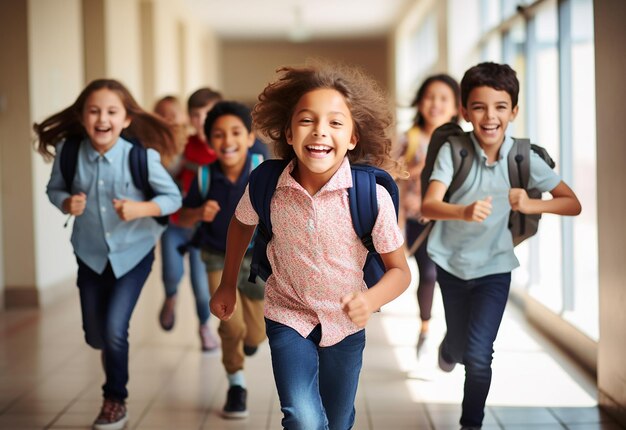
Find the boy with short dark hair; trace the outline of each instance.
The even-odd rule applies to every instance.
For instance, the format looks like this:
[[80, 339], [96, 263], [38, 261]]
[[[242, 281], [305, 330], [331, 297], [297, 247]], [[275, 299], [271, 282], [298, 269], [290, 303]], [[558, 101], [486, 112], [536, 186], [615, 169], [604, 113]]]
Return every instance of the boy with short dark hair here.
[[[246, 188], [250, 172], [254, 166], [249, 150], [255, 142], [255, 136], [251, 129], [252, 121], [249, 109], [240, 103], [223, 101], [217, 103], [207, 115], [204, 125], [205, 134], [217, 157], [217, 161], [210, 166], [207, 190], [202, 190], [199, 184], [203, 180], [194, 180], [184, 201], [180, 216], [180, 224], [190, 226], [201, 221], [194, 243], [199, 243], [202, 251], [202, 258], [206, 266], [211, 294], [218, 288], [223, 270], [228, 226], [237, 205]], [[251, 253], [244, 258], [239, 275], [237, 298], [239, 305], [229, 321], [221, 321], [218, 331], [222, 345], [222, 359], [229, 383], [227, 398], [222, 414], [226, 418], [245, 418], [248, 414], [246, 403], [247, 392], [243, 369], [245, 356], [254, 354], [258, 346], [265, 338], [264, 305], [264, 286], [248, 282], [251, 259]]]
[[[177, 183], [184, 198], [194, 179], [199, 166], [213, 163], [216, 159], [215, 153], [208, 143], [204, 131], [204, 121], [209, 111], [222, 98], [221, 94], [209, 88], [203, 87], [193, 92], [188, 98], [187, 106], [189, 121], [194, 133], [187, 137], [185, 145], [176, 161], [168, 165], [168, 170]], [[165, 293], [165, 299], [159, 313], [159, 321], [162, 328], [167, 331], [172, 330], [175, 324], [175, 311], [178, 289], [184, 273], [184, 255], [179, 251], [192, 237], [194, 230], [179, 224], [179, 214], [175, 213], [170, 218], [170, 223], [161, 238], [162, 277]], [[187, 247], [188, 252], [191, 284], [194, 295], [196, 312], [199, 322], [199, 334], [202, 351], [208, 352], [216, 350], [220, 345], [209, 324], [209, 291], [206, 278], [206, 272], [200, 255], [200, 251], [192, 247]]]
[[446, 320], [447, 332], [439, 348], [439, 367], [449, 373], [458, 362], [464, 364], [466, 373], [461, 420], [462, 429], [479, 429], [482, 425], [485, 403], [491, 383], [493, 346], [507, 301], [512, 270], [519, 265], [514, 253], [511, 233], [508, 227], [509, 213], [513, 210], [526, 214], [552, 213], [563, 215], [579, 215], [581, 207], [576, 195], [538, 155], [531, 151], [529, 187], [552, 194], [552, 200], [530, 199], [525, 189], [511, 188], [508, 172], [507, 156], [513, 144], [513, 139], [505, 134], [508, 125], [517, 115], [519, 85], [515, 71], [506, 65], [487, 62], [479, 64], [467, 70], [461, 82], [462, 115], [473, 127], [471, 138], [476, 153], [469, 175], [459, 190], [451, 195], [448, 203], [442, 201], [453, 176], [451, 147], [449, 143], [444, 144], [439, 151], [422, 206], [423, 217], [441, 221], [436, 223], [429, 237], [428, 253], [437, 265], [437, 278], [441, 288]]

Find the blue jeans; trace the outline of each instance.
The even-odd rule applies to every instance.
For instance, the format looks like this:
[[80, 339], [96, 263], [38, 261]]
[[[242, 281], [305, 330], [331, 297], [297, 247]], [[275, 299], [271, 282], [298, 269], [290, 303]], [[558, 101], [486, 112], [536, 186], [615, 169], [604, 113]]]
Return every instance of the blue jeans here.
[[490, 275], [470, 280], [461, 280], [437, 266], [437, 279], [440, 285], [444, 306], [447, 332], [442, 343], [442, 357], [449, 362], [456, 362], [464, 364], [466, 373], [460, 425], [467, 426], [481, 426], [484, 416], [484, 409], [491, 382], [492, 372], [493, 345], [496, 338], [508, 297], [511, 279], [510, 272]]
[[151, 270], [154, 259], [154, 249], [152, 249], [133, 269], [121, 277], [116, 279], [109, 263], [102, 274], [95, 273], [78, 258], [78, 273], [77, 284], [79, 289], [84, 332], [86, 342], [94, 348], [103, 351], [103, 364], [107, 380], [103, 386], [103, 396], [108, 399], [125, 400], [128, 395], [126, 387], [128, 380], [128, 353], [129, 349], [128, 336], [129, 322], [143, 286]]
[[337, 344], [327, 347], [319, 347], [322, 329], [319, 323], [305, 339], [294, 329], [266, 318], [266, 330], [271, 352], [273, 371], [283, 414], [282, 427], [288, 430], [316, 430], [320, 429], [339, 430], [351, 429], [354, 424], [355, 414], [354, 404], [362, 362], [362, 355], [365, 345], [365, 331], [363, 330], [347, 337]]
[[[190, 241], [194, 231], [194, 228], [186, 228], [169, 224], [161, 237], [162, 269], [162, 279], [165, 289], [166, 297], [171, 297], [177, 294], [179, 284], [184, 274], [184, 255], [178, 251], [178, 247], [186, 244]], [[200, 324], [206, 323], [210, 316], [209, 307], [209, 302], [210, 298], [206, 270], [203, 262], [201, 258], [201, 250], [189, 245], [187, 254], [189, 255], [190, 276], [191, 284], [195, 298], [196, 310]]]

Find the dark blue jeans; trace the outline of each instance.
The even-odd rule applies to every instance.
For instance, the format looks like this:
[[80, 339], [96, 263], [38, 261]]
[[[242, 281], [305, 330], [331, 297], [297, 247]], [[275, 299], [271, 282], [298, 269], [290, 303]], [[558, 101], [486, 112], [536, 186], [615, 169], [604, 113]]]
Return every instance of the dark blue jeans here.
[[274, 375], [283, 414], [282, 427], [288, 430], [347, 430], [353, 427], [355, 416], [354, 404], [362, 362], [362, 355], [365, 344], [365, 331], [363, 330], [347, 337], [337, 344], [327, 347], [319, 347], [321, 336], [321, 325], [317, 325], [305, 339], [293, 329], [285, 325], [266, 319], [266, 330], [269, 341]]
[[481, 426], [484, 416], [485, 402], [489, 391], [492, 375], [491, 362], [492, 364], [493, 347], [507, 301], [511, 279], [511, 272], [491, 275], [469, 280], [461, 280], [437, 266], [437, 279], [440, 285], [444, 305], [447, 330], [442, 346], [442, 355], [447, 362], [456, 362], [464, 364], [466, 373], [462, 408], [461, 425], [468, 426]]
[[210, 296], [209, 291], [206, 267], [201, 258], [201, 250], [193, 246], [189, 246], [187, 251], [184, 255], [179, 252], [178, 247], [187, 244], [191, 239], [195, 229], [177, 226], [173, 224], [169, 224], [161, 237], [162, 273], [162, 278], [164, 285], [166, 297], [171, 297], [177, 294], [179, 285], [184, 273], [184, 257], [188, 254], [191, 286], [193, 290], [196, 306], [196, 311], [200, 324], [206, 323], [210, 317], [209, 304]]
[[102, 274], [95, 273], [78, 258], [78, 276], [77, 283], [79, 288], [84, 332], [87, 344], [103, 352], [103, 363], [107, 380], [103, 386], [103, 396], [108, 399], [125, 400], [128, 396], [126, 385], [128, 381], [128, 353], [129, 349], [128, 336], [129, 322], [143, 286], [150, 272], [154, 259], [154, 248], [130, 271], [120, 278], [116, 278], [109, 263]]

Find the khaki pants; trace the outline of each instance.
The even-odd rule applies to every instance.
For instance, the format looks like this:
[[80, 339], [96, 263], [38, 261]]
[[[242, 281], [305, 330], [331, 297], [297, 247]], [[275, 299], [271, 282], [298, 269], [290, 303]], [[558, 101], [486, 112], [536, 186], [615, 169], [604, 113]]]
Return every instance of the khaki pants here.
[[[266, 337], [265, 331], [264, 312], [264, 300], [258, 300], [252, 299], [243, 294], [237, 288], [237, 305], [235, 311], [232, 316], [228, 321], [220, 321], [218, 332], [221, 339], [222, 349], [222, 361], [227, 373], [232, 374], [244, 368], [244, 360], [243, 345], [252, 346], [258, 346]], [[222, 270], [217, 271], [210, 271], [208, 274], [209, 288], [212, 296], [218, 287], [222, 276]]]

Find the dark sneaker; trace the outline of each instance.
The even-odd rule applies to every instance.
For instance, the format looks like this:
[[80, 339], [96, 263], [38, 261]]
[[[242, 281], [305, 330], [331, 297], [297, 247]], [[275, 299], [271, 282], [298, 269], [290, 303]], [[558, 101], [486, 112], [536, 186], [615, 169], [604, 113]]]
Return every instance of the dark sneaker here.
[[456, 363], [452, 362], [451, 363], [446, 360], [443, 356], [443, 340], [439, 347], [438, 354], [438, 365], [441, 370], [447, 373], [452, 372], [456, 365]]
[[126, 407], [123, 401], [119, 401], [107, 399], [105, 398], [99, 415], [93, 425], [93, 430], [123, 430], [128, 420], [128, 416]]
[[247, 356], [252, 356], [257, 352], [258, 348], [258, 346], [249, 346], [244, 344], [243, 349], [244, 354]]
[[248, 411], [246, 406], [247, 394], [247, 390], [240, 386], [236, 385], [229, 388], [227, 395], [227, 400], [222, 412], [222, 417], [229, 419], [237, 419], [246, 418], [248, 415]]
[[207, 352], [215, 351], [219, 347], [219, 343], [217, 339], [213, 333], [208, 323], [205, 323], [200, 326], [199, 332], [201, 344], [202, 351]]
[[174, 327], [175, 319], [175, 313], [176, 295], [170, 297], [166, 297], [161, 309], [159, 316], [159, 321], [162, 328], [166, 331], [170, 331]]

